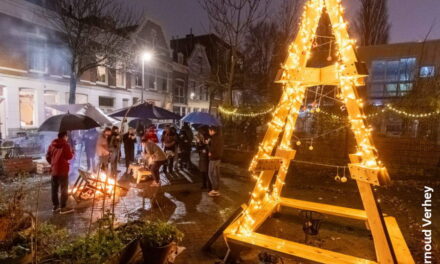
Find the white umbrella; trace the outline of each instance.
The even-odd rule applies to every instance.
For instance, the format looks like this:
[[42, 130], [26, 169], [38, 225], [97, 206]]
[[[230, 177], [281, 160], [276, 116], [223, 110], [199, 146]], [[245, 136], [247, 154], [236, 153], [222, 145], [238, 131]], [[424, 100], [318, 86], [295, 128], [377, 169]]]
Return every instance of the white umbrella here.
[[108, 125], [113, 125], [119, 122], [121, 122], [120, 121], [105, 114], [100, 108], [96, 107], [89, 103], [85, 104], [81, 104], [57, 105], [50, 105], [48, 106], [52, 108], [62, 112], [68, 112], [72, 114], [81, 114], [89, 117], [96, 121], [99, 125], [103, 126]]

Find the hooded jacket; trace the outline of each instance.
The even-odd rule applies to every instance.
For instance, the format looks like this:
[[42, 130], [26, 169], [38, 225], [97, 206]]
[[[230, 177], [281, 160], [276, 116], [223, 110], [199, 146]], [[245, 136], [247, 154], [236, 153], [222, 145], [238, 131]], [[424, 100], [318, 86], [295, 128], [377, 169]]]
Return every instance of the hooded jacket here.
[[211, 137], [209, 147], [209, 151], [210, 155], [209, 159], [212, 160], [221, 160], [221, 159], [223, 155], [223, 146], [224, 144], [222, 134], [221, 136], [220, 132], [217, 132]]
[[46, 154], [46, 159], [51, 166], [51, 172], [52, 176], [68, 176], [69, 170], [69, 162], [73, 157], [73, 153], [70, 146], [66, 140], [62, 139], [54, 139], [50, 145]]

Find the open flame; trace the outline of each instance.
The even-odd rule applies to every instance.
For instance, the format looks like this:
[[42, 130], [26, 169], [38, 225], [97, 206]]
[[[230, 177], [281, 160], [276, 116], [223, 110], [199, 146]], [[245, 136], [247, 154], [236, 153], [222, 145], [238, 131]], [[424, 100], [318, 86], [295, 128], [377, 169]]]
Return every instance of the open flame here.
[[69, 194], [72, 194], [76, 200], [75, 196], [83, 200], [92, 199], [90, 198], [104, 196], [105, 194], [109, 196], [112, 195], [115, 190], [116, 183], [115, 179], [108, 177], [104, 171], [99, 174], [93, 173], [89, 174], [86, 181], [81, 181], [81, 184], [76, 185], [72, 188], [69, 188]]

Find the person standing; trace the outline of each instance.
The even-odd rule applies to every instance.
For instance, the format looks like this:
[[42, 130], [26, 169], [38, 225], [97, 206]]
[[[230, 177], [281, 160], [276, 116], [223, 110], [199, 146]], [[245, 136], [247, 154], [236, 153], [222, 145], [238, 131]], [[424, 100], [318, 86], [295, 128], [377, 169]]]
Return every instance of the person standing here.
[[134, 153], [135, 149], [136, 137], [135, 131], [133, 128], [129, 128], [128, 132], [123, 135], [123, 139], [125, 158], [126, 168], [126, 172], [128, 172], [130, 164], [135, 161], [135, 157]]
[[96, 145], [99, 135], [96, 129], [94, 128], [89, 130], [88, 130], [84, 133], [83, 137], [83, 141], [85, 148], [87, 166], [87, 170], [90, 171], [95, 171], [96, 167], [95, 161], [96, 151]]
[[223, 139], [221, 133], [217, 127], [210, 127], [209, 130], [210, 139], [209, 148], [209, 178], [211, 182], [212, 186], [212, 190], [207, 194], [210, 196], [220, 196], [219, 190], [220, 178], [220, 166], [221, 160], [223, 153]]
[[96, 147], [96, 151], [98, 156], [99, 162], [99, 169], [104, 171], [107, 173], [110, 154], [109, 145], [109, 138], [111, 134], [111, 129], [107, 126], [99, 137], [97, 141]]
[[[52, 185], [52, 194], [53, 212], [58, 212], [61, 214], [65, 214], [73, 212], [73, 209], [66, 207], [68, 198], [68, 182], [69, 166], [69, 162], [73, 157], [74, 155], [70, 145], [69, 146], [67, 132], [60, 132], [57, 139], [53, 140], [47, 151], [46, 156], [46, 160], [51, 166], [51, 173], [52, 177], [51, 181]], [[58, 196], [60, 191], [60, 197]]]
[[165, 153], [157, 144], [152, 141], [143, 140], [142, 145], [143, 143], [143, 155], [145, 160], [149, 160], [151, 161], [150, 165], [150, 169], [154, 179], [155, 183], [155, 184], [159, 185], [160, 183], [160, 170], [161, 166], [165, 165], [167, 161], [167, 157]]
[[143, 139], [147, 141], [151, 141], [157, 144], [159, 141], [157, 135], [156, 130], [154, 125], [152, 125], [147, 129], [146, 130], [144, 134], [144, 138]]
[[175, 156], [177, 144], [177, 135], [174, 128], [167, 126], [164, 131], [162, 136], [161, 141], [164, 147], [164, 151], [165, 151], [167, 158], [166, 166], [164, 168], [164, 172], [167, 173], [167, 168], [169, 173], [173, 173], [174, 156]]
[[204, 189], [208, 189], [208, 191], [212, 191], [212, 186], [209, 177], [208, 173], [209, 163], [209, 135], [208, 130], [206, 126], [202, 126], [198, 128], [198, 132], [196, 136], [196, 148], [198, 152], [199, 156], [199, 165], [198, 167], [202, 177], [202, 184], [201, 188]]
[[182, 127], [179, 134], [179, 139], [180, 159], [180, 167], [189, 170], [191, 169], [191, 151], [192, 147], [193, 135], [191, 128], [190, 128], [188, 123], [185, 122]]
[[116, 125], [112, 127], [111, 135], [108, 139], [109, 148], [110, 154], [110, 165], [111, 177], [116, 178], [117, 178], [119, 155], [119, 151], [121, 138], [120, 136], [119, 129]]

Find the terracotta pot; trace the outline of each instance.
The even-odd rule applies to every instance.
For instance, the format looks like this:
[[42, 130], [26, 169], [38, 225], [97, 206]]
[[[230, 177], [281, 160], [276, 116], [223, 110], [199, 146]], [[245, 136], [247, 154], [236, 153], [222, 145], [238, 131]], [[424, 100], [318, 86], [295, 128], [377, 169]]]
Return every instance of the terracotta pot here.
[[172, 247], [172, 243], [162, 247], [150, 247], [147, 242], [146, 244], [144, 241], [140, 240], [140, 244], [142, 251], [144, 260], [144, 264], [166, 264], [167, 262], [168, 256], [170, 255]]

